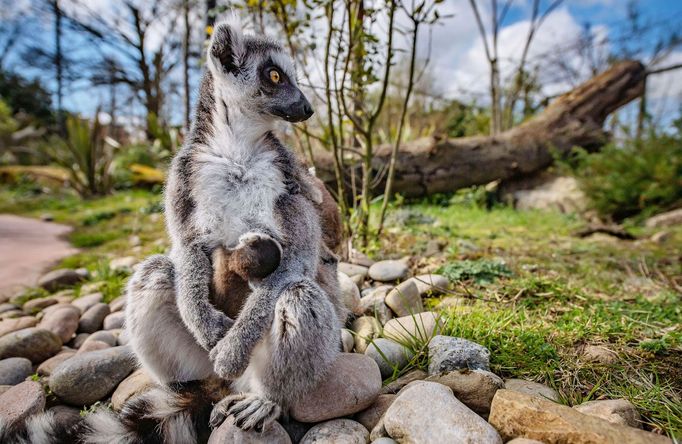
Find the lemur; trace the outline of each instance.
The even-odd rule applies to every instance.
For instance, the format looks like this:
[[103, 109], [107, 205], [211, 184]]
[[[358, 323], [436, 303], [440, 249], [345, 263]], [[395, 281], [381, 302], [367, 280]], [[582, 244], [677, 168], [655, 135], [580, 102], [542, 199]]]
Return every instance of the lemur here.
[[[165, 193], [167, 228], [173, 244], [169, 256], [154, 255], [141, 264], [129, 282], [125, 320], [133, 348], [141, 364], [163, 387], [149, 391], [124, 406], [118, 418], [107, 412], [89, 417], [89, 442], [159, 442], [195, 442], [202, 439], [196, 428], [204, 420], [215, 428], [229, 415], [242, 430], [262, 430], [322, 379], [339, 353], [340, 331], [346, 311], [341, 304], [336, 277], [336, 259], [326, 244], [336, 236], [322, 233], [319, 213], [325, 204], [315, 180], [273, 133], [276, 120], [295, 122], [309, 118], [314, 111], [297, 85], [293, 62], [280, 45], [263, 36], [245, 35], [235, 22], [217, 24], [210, 43], [192, 130], [184, 146], [172, 161]], [[223, 393], [222, 386], [193, 382], [207, 379], [215, 384], [216, 376], [230, 382], [231, 394], [207, 410], [205, 401]], [[230, 302], [234, 280], [249, 280], [249, 295]], [[241, 267], [240, 257], [254, 260], [252, 266]]]

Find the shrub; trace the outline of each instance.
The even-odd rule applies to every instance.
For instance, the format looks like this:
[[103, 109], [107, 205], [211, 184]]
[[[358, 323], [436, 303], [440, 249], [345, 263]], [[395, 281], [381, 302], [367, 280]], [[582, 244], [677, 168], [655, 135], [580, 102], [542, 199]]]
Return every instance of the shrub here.
[[570, 168], [591, 202], [592, 206], [601, 215], [618, 221], [635, 216], [644, 217], [679, 206], [682, 202], [682, 137], [676, 136], [652, 134], [649, 138], [641, 141], [631, 140], [619, 145], [613, 143], [606, 146], [599, 152], [590, 154], [581, 149], [576, 149], [574, 161]]

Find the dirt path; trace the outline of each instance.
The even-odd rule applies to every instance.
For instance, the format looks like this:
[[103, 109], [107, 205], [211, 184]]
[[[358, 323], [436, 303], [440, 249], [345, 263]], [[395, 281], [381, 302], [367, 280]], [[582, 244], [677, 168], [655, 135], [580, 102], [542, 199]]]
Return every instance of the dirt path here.
[[50, 266], [60, 259], [78, 251], [70, 245], [63, 237], [72, 230], [68, 226], [6, 214], [0, 214], [0, 301], [4, 300], [17, 292], [21, 287], [34, 285], [42, 273]]

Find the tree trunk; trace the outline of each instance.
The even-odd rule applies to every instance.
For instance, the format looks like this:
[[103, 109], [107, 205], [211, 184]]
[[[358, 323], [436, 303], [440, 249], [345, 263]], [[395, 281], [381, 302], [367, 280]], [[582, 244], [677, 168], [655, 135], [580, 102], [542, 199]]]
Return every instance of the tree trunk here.
[[[558, 98], [536, 117], [519, 126], [492, 137], [481, 136], [452, 139], [432, 137], [420, 139], [404, 144], [398, 154], [393, 191], [407, 197], [419, 197], [436, 193], [451, 192], [468, 186], [485, 184], [498, 179], [505, 180], [524, 176], [543, 170], [553, 163], [553, 150], [563, 155], [576, 146], [581, 146], [589, 150], [595, 150], [608, 140], [608, 135], [602, 128], [605, 119], [612, 112], [643, 94], [646, 71], [641, 62], [627, 61], [618, 64], [566, 94]], [[331, 155], [325, 152], [316, 155], [316, 167], [319, 177], [331, 187], [334, 183], [334, 173]], [[390, 160], [391, 145], [377, 147], [373, 160], [373, 167], [376, 171]], [[383, 190], [384, 184], [380, 183], [378, 188]]]

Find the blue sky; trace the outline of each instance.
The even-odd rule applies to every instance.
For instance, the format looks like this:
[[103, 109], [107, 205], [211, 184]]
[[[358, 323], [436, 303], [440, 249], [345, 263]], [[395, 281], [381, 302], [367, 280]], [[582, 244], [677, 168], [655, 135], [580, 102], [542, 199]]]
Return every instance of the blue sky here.
[[[543, 85], [543, 95], [551, 96], [566, 91], [590, 75], [574, 48], [586, 23], [590, 24], [595, 40], [602, 43], [597, 48], [603, 58], [623, 45], [635, 51], [642, 51], [637, 55], [645, 60], [649, 57], [647, 53], [657, 40], [670, 34], [672, 30], [682, 30], [682, 1], [670, 0], [641, 0], [637, 3], [646, 31], [639, 36], [630, 35], [626, 29], [628, 0], [566, 0], [547, 19], [538, 32], [530, 52], [530, 60], [537, 70]], [[431, 60], [429, 67], [432, 90], [441, 96], [482, 103], [487, 101], [487, 78], [489, 69], [484, 56], [482, 43], [467, 0], [446, 0], [441, 6], [442, 14], [453, 14], [443, 24], [433, 29]], [[531, 0], [516, 0], [500, 32], [499, 50], [503, 77], [510, 74], [522, 48], [527, 29]], [[649, 86], [649, 95], [652, 101], [652, 112], [665, 116], [675, 115], [682, 101], [682, 70], [654, 77]], [[109, 90], [88, 87], [86, 81], [76, 82], [64, 101], [67, 108], [90, 116], [101, 102], [109, 102]], [[31, 38], [42, 35], [50, 37], [51, 23], [47, 20], [22, 16], [27, 28], [38, 29], [39, 33], [31, 32]], [[116, 0], [89, 0], [88, 7], [107, 15], [112, 15], [122, 4]], [[3, 5], [10, 5], [10, 9], [0, 13], [0, 18], [20, 13], [30, 0], [0, 0]], [[83, 47], [80, 54], [89, 58], [97, 58], [97, 50], [74, 39], [70, 47]], [[37, 75], [36, 71], [24, 68], [21, 58], [15, 56], [9, 60], [9, 66], [31, 76]], [[682, 46], [661, 62], [660, 66], [682, 62]], [[479, 1], [484, 21], [489, 19], [488, 1]], [[178, 98], [172, 98], [167, 108], [181, 110], [181, 104]], [[426, 39], [422, 40], [420, 55], [426, 57]], [[181, 113], [173, 112], [173, 119], [178, 121]], [[55, 83], [46, 75], [45, 80], [50, 86]], [[568, 76], [564, 64], [574, 72]], [[543, 10], [550, 1], [542, 0]], [[132, 107], [129, 112], [135, 113], [137, 108]], [[314, 72], [315, 66], [306, 67]]]

